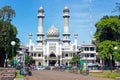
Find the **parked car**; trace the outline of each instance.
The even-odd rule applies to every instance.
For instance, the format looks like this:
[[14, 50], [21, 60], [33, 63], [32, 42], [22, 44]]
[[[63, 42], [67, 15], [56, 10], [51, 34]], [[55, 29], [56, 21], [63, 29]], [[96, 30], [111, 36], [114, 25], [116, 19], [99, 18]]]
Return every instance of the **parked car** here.
[[45, 66], [45, 70], [50, 70], [50, 66]]
[[35, 69], [40, 70], [45, 70], [45, 67], [43, 66], [37, 66], [37, 68]]

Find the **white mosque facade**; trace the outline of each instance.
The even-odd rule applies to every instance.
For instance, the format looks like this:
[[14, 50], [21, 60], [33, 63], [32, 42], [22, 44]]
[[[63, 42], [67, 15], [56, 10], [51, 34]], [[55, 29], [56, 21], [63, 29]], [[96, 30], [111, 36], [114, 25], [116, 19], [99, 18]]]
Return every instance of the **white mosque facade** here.
[[[77, 41], [77, 39], [78, 35], [76, 34], [74, 35], [75, 39], [74, 37], [74, 43], [72, 44], [70, 44], [71, 40], [70, 40], [69, 23], [69, 17], [70, 17], [69, 13], [70, 11], [68, 7], [64, 7], [63, 13], [64, 25], [63, 38], [61, 39], [59, 38], [60, 34], [58, 29], [53, 25], [50, 27], [46, 33], [46, 34], [43, 32], [44, 28], [44, 10], [41, 6], [38, 11], [38, 16], [37, 14], [38, 20], [38, 25], [37, 40], [36, 39], [37, 43], [36, 45], [33, 44], [32, 39], [32, 34], [29, 34], [29, 53], [32, 57], [33, 55], [34, 62], [36, 66], [42, 66], [40, 65], [47, 66], [53, 66], [66, 65], [70, 65], [70, 60], [72, 59], [73, 55], [74, 54], [79, 52]], [[97, 58], [94, 58], [94, 64], [96, 59]], [[46, 39], [45, 37], [46, 35]], [[95, 55], [96, 57], [96, 54]]]
[[71, 45], [70, 44], [70, 40], [69, 23], [69, 11], [68, 7], [65, 7], [63, 11], [64, 24], [64, 28], [63, 39], [61, 39], [59, 38], [60, 34], [57, 28], [53, 25], [50, 27], [46, 33], [46, 39], [44, 39], [45, 33], [43, 32], [44, 26], [44, 22], [43, 24], [44, 18], [44, 10], [41, 6], [38, 11], [38, 26], [37, 41], [37, 45], [33, 45], [32, 40], [32, 36], [30, 33], [29, 38], [29, 52], [31, 56], [32, 54], [34, 61], [35, 59], [35, 65], [38, 66], [42, 65], [47, 66], [53, 66], [64, 65], [62, 64], [67, 65], [69, 65], [70, 60], [72, 59], [73, 53], [74, 53], [78, 52], [77, 47], [77, 33], [75, 36], [75, 43]]

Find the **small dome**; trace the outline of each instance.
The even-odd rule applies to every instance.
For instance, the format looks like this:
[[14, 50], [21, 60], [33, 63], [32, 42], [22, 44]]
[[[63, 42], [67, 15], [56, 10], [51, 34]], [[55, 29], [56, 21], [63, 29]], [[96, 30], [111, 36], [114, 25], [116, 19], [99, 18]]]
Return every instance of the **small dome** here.
[[48, 38], [55, 38], [59, 37], [59, 32], [57, 28], [56, 29], [54, 25], [52, 26], [51, 26], [48, 30], [46, 34]]
[[69, 12], [69, 8], [66, 6], [65, 5], [63, 12]]
[[42, 6], [41, 6], [38, 11], [39, 12], [44, 12], [44, 10]]

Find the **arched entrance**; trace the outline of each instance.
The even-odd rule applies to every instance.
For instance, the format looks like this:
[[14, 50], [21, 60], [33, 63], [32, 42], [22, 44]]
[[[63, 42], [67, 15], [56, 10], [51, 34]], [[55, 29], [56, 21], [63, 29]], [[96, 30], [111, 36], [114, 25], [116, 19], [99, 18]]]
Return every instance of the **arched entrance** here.
[[56, 57], [57, 56], [53, 53], [52, 52], [49, 56], [49, 66], [55, 66], [56, 62], [57, 62]]

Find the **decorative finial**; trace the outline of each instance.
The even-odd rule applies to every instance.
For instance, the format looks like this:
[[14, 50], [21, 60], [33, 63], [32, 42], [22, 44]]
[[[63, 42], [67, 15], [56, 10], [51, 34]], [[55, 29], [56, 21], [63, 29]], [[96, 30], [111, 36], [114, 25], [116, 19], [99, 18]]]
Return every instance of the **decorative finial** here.
[[66, 6], [65, 5], [63, 12], [69, 12], [69, 8]]
[[41, 6], [38, 11], [39, 12], [44, 12], [44, 10], [42, 6]]

